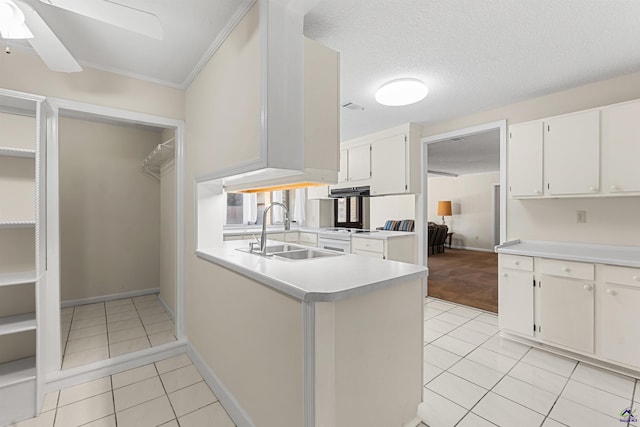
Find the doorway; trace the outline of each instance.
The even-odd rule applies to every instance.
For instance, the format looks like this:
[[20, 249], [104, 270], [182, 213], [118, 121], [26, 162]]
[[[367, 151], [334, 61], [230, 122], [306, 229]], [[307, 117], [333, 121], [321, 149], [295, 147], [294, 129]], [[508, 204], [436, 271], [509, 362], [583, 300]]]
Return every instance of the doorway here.
[[[497, 280], [498, 266], [494, 246], [504, 240], [506, 229], [504, 218], [506, 196], [503, 183], [505, 179], [506, 122], [500, 121], [431, 137], [423, 138], [423, 167], [424, 177], [421, 209], [423, 221], [422, 245], [423, 261], [429, 268], [426, 295], [494, 313], [498, 311]], [[438, 205], [449, 201], [451, 208], [444, 218], [438, 215]], [[442, 240], [443, 235], [449, 237], [444, 241], [436, 241], [438, 237]], [[447, 229], [445, 234], [441, 231], [443, 227]]]

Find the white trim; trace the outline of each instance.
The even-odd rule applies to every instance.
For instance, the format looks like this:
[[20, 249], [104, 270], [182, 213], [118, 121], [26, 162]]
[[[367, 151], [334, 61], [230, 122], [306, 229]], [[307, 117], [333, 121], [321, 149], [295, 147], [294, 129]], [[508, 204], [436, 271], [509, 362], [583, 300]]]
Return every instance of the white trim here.
[[182, 354], [186, 351], [187, 342], [184, 340], [177, 341], [163, 344], [158, 346], [135, 352], [126, 354], [70, 369], [56, 372], [47, 376], [45, 390], [47, 393], [80, 384], [114, 374], [132, 369]]
[[176, 239], [176, 275], [175, 279], [176, 287], [174, 320], [176, 337], [181, 340], [184, 336], [184, 287], [185, 241], [185, 156], [185, 140], [186, 134], [184, 121], [180, 121], [180, 123], [176, 126], [174, 134], [175, 139], [174, 158], [175, 165], [176, 211], [175, 227]]
[[121, 299], [130, 298], [147, 295], [159, 293], [161, 288], [149, 288], [149, 289], [130, 291], [128, 292], [85, 298], [73, 300], [62, 301], [60, 305], [61, 308], [64, 308], [76, 306], [109, 301]]
[[494, 249], [479, 248], [473, 247], [462, 246], [452, 245], [451, 249], [458, 249], [474, 251], [485, 252], [494, 253]]
[[45, 100], [44, 96], [37, 95], [29, 93], [0, 88], [0, 96], [5, 96], [29, 100], [37, 102], [41, 102]]
[[427, 416], [431, 410], [431, 409], [427, 407], [426, 403], [422, 402], [418, 405], [417, 416], [420, 420], [426, 424], [427, 422]]
[[507, 120], [496, 121], [438, 134], [421, 138], [422, 159], [421, 172], [423, 183], [423, 189], [422, 194], [423, 198], [418, 215], [422, 232], [419, 232], [419, 240], [421, 239], [421, 248], [424, 255], [423, 265], [427, 266], [428, 247], [427, 227], [423, 224], [426, 219], [428, 195], [428, 176], [427, 172], [428, 158], [428, 151], [426, 145], [451, 139], [456, 137], [473, 135], [495, 129], [499, 130], [500, 150], [500, 242], [505, 242], [507, 235], [506, 212], [507, 199], [506, 184], [506, 150]]
[[160, 294], [158, 295], [158, 299], [162, 307], [165, 312], [171, 319], [174, 323], [175, 325], [175, 315], [174, 313], [162, 298]]
[[239, 427], [256, 427], [253, 421], [230, 391], [225, 386], [205, 362], [204, 360], [190, 342], [187, 342], [187, 353], [202, 377], [216, 395], [227, 412], [234, 422]]
[[415, 427], [419, 426], [422, 422], [422, 421], [419, 417], [415, 417], [415, 418], [408, 422], [402, 425], [404, 426], [401, 427]]
[[[492, 231], [491, 236], [492, 234], [492, 246], [498, 245], [502, 242], [500, 238], [500, 230], [496, 230], [496, 213], [497, 213], [495, 208], [496, 204], [496, 187], [501, 188], [501, 183], [492, 183], [492, 207], [491, 212], [492, 210], [491, 217], [492, 225], [491, 227]], [[502, 204], [499, 202], [499, 210], [501, 211]], [[502, 224], [500, 223], [498, 229]], [[498, 242], [496, 245], [496, 241]]]
[[303, 334], [303, 427], [315, 427], [315, 372], [316, 368], [315, 359], [315, 302], [304, 302], [302, 304]]
[[225, 26], [214, 40], [195, 66], [179, 87], [182, 89], [186, 89], [190, 85], [200, 72], [204, 68], [215, 53], [222, 45], [238, 24], [244, 17], [255, 3], [257, 0], [245, 0], [227, 22]]

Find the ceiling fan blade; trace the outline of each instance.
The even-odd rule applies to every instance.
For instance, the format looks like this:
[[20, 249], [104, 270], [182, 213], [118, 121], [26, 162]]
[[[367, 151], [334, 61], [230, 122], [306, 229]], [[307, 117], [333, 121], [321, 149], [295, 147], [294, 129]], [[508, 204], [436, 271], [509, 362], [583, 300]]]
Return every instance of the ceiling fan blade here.
[[163, 40], [163, 30], [159, 20], [156, 15], [121, 4], [112, 2], [107, 0], [39, 0], [44, 3], [48, 4], [82, 15], [131, 31], [159, 40]]
[[27, 40], [45, 63], [51, 71], [64, 72], [77, 72], [82, 71], [81, 67], [62, 43], [34, 9], [24, 2], [17, 0], [15, 2], [25, 15], [25, 22], [27, 26], [33, 34], [33, 38]]

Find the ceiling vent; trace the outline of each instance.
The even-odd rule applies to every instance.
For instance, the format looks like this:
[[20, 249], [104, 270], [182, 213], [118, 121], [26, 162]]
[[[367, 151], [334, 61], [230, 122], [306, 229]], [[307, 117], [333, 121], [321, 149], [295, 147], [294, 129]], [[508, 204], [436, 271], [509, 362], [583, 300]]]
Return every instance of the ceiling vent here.
[[344, 104], [343, 103], [342, 107], [348, 109], [356, 111], [364, 111], [365, 109], [365, 107], [359, 104], [357, 104], [352, 102], [348, 102]]
[[456, 137], [454, 138], [453, 138], [449, 141], [453, 141], [457, 142], [462, 141], [466, 138], [462, 137]]

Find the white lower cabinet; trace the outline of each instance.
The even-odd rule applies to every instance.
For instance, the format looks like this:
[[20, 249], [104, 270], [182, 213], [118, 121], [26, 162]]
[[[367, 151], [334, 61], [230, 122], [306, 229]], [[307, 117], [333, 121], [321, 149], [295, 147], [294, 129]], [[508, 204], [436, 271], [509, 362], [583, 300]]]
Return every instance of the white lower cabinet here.
[[543, 275], [539, 282], [540, 288], [540, 317], [539, 324], [540, 340], [588, 353], [594, 353], [594, 325], [595, 284], [591, 281], [572, 279]]
[[499, 328], [533, 337], [534, 318], [533, 258], [527, 257], [505, 255], [500, 257], [500, 273], [498, 294]]
[[637, 311], [640, 306], [640, 269], [604, 266], [604, 291], [602, 297], [602, 318], [603, 332], [602, 351], [605, 358], [611, 361], [634, 366], [640, 365], [640, 338], [638, 334], [637, 317]]
[[415, 263], [414, 244], [414, 235], [410, 234], [406, 236], [392, 237], [383, 240], [357, 237], [352, 237], [351, 246], [351, 253], [359, 255], [410, 263]]

